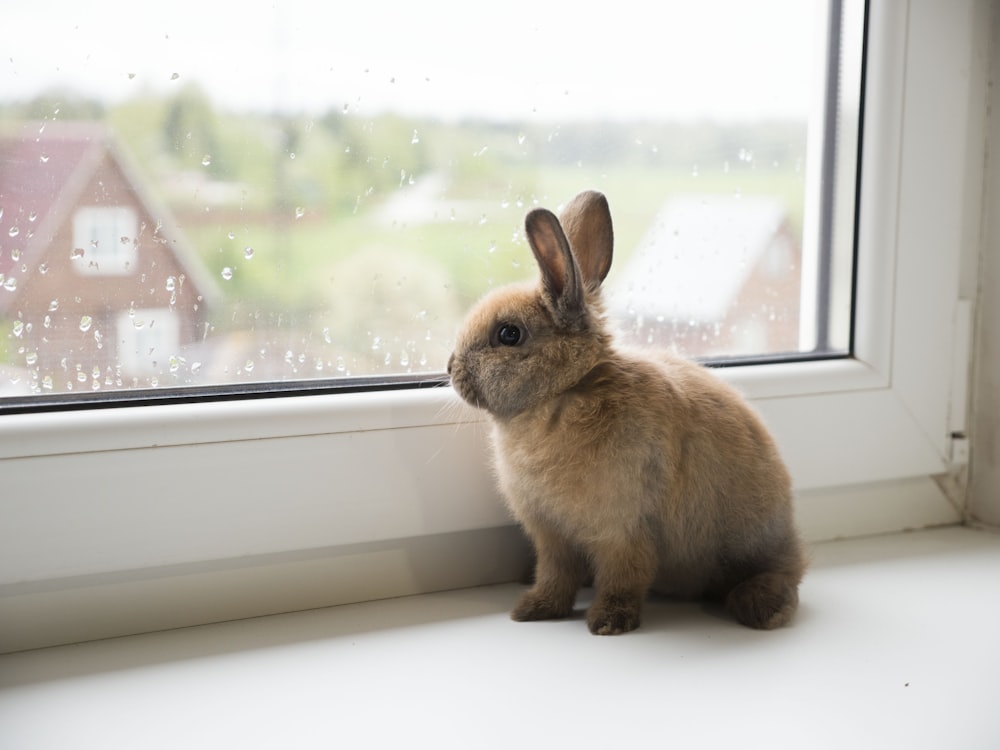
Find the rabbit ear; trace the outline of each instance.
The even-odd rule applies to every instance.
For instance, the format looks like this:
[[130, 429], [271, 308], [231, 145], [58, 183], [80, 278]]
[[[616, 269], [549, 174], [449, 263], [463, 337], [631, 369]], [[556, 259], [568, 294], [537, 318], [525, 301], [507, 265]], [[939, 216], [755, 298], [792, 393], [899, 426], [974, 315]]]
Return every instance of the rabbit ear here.
[[560, 215], [560, 221], [581, 271], [585, 283], [592, 286], [597, 286], [605, 279], [611, 267], [613, 251], [613, 231], [610, 210], [606, 197], [597, 191], [587, 191], [579, 194], [565, 207]]
[[568, 240], [556, 216], [549, 209], [537, 208], [528, 213], [525, 220], [526, 235], [542, 274], [542, 283], [546, 301], [554, 313], [566, 320], [582, 310], [585, 304], [583, 282], [580, 270], [575, 260]]

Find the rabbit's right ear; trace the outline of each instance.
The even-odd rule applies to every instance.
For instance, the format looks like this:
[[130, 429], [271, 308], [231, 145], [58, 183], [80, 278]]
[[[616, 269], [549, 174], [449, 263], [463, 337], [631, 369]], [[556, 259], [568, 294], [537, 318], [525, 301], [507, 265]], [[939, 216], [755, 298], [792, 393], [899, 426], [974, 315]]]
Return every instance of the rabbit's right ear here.
[[542, 274], [542, 285], [546, 304], [563, 325], [571, 325], [585, 309], [585, 291], [581, 272], [571, 250], [569, 242], [556, 216], [547, 209], [539, 208], [528, 212], [525, 221], [525, 229], [527, 238]]
[[585, 283], [592, 287], [599, 286], [608, 274], [612, 263], [613, 249], [613, 228], [610, 210], [606, 197], [602, 193], [594, 191], [586, 191], [580, 193], [564, 207], [559, 218], [581, 271]]

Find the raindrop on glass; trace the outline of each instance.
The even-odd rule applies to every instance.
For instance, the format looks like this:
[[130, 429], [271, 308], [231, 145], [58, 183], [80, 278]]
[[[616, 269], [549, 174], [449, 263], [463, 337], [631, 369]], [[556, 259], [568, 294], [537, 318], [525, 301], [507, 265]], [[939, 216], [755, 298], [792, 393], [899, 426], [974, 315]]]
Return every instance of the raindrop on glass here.
[[212, 156], [206, 153], [203, 157], [201, 162], [202, 166], [206, 167], [210, 166], [212, 162]]
[[244, 248], [244, 256], [246, 260], [252, 259], [254, 255], [254, 250], [252, 246], [248, 246]]
[[85, 250], [82, 248], [77, 247], [72, 250], [70, 255], [71, 259], [80, 259], [84, 257]]
[[166, 280], [165, 287], [167, 291], [174, 291], [176, 288], [176, 278], [173, 276], [169, 276]]
[[48, 309], [49, 312], [54, 312], [58, 310], [59, 306], [59, 299], [52, 299], [49, 304]]
[[19, 235], [19, 229], [17, 226], [13, 226], [8, 230], [8, 235], [11, 237], [15, 237]]
[[227, 266], [222, 269], [221, 274], [222, 278], [227, 281], [233, 279], [233, 272], [232, 268]]
[[93, 321], [92, 317], [88, 315], [85, 315], [80, 318], [79, 329], [83, 332], [89, 331], [92, 325]]
[[301, 207], [296, 207], [295, 210], [295, 217], [296, 219], [300, 219], [304, 216], [305, 212], [305, 209]]
[[17, 279], [13, 277], [6, 279], [3, 285], [7, 291], [12, 291], [16, 290], [17, 286]]

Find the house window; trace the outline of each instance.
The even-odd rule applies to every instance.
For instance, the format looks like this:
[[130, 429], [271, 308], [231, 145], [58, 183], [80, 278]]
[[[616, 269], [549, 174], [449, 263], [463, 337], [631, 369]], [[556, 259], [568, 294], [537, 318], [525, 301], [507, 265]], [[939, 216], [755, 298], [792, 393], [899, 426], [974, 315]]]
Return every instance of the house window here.
[[119, 314], [116, 321], [116, 329], [118, 341], [118, 362], [120, 371], [125, 378], [164, 376], [186, 364], [178, 354], [180, 341], [180, 324], [176, 312], [167, 308], [130, 310]]
[[[148, 373], [142, 377], [99, 381], [97, 400], [108, 391], [170, 387], [224, 394], [229, 389], [335, 387], [354, 378], [425, 379], [441, 376], [465, 309], [489, 289], [536, 273], [523, 232], [523, 215], [536, 205], [557, 209], [582, 188], [606, 192], [615, 222], [616, 260], [606, 284], [609, 310], [624, 339], [710, 360], [840, 357], [850, 354], [853, 219], [864, 11], [860, 2], [672, 2], [657, 10], [655, 23], [635, 23], [651, 13], [647, 3], [569, 18], [555, 2], [490, 14], [437, 0], [430, 6], [352, 7], [352, 34], [334, 44], [292, 6], [250, 3], [240, 12], [244, 28], [238, 40], [225, 32], [229, 16], [200, 9], [197, 30], [169, 15], [130, 28], [128, 45], [98, 18], [115, 10], [100, 4], [79, 17], [84, 32], [61, 36], [27, 10], [23, 22], [49, 43], [10, 50], [20, 66], [15, 105], [2, 113], [23, 136], [7, 180], [42, 185], [0, 215], [0, 235], [45, 223], [60, 237], [58, 208], [82, 192], [85, 200], [72, 217], [72, 252], [50, 252], [40, 233], [17, 249], [21, 264], [32, 272], [15, 279], [18, 298], [1, 311], [10, 333], [5, 373], [11, 394], [51, 398], [74, 388], [60, 367], [66, 340], [43, 336], [45, 304], [65, 271], [111, 282], [96, 289], [107, 320], [163, 304], [179, 315], [174, 367], [153, 374], [142, 347], [126, 338], [119, 367]], [[483, 38], [515, 41], [545, 55], [502, 54]], [[137, 208], [87, 204], [124, 190], [137, 197]], [[238, 74], [214, 63], [220, 55], [242, 59]], [[50, 98], [53, 90], [81, 92], [76, 99]], [[85, 133], [66, 120], [91, 120]], [[177, 60], [178, 70], [163, 70], [163, 59]], [[20, 349], [39, 353], [28, 363]]]
[[77, 209], [73, 217], [73, 248], [70, 254], [73, 270], [82, 275], [101, 275], [116, 276], [133, 274], [136, 268], [138, 237], [138, 225], [136, 213], [132, 208], [124, 206], [88, 206]]

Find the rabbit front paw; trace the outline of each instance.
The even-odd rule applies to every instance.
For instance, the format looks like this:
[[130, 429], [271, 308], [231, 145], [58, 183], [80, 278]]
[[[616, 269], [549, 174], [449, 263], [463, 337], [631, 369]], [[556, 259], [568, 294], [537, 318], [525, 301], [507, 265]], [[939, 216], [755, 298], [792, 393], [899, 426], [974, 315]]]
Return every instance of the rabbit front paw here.
[[600, 596], [590, 608], [587, 615], [588, 626], [591, 633], [597, 635], [617, 635], [634, 630], [639, 627], [642, 598], [633, 596], [618, 595]]
[[516, 606], [511, 613], [511, 619], [521, 622], [565, 618], [572, 612], [575, 596], [555, 596], [547, 592], [533, 588], [524, 593]]

